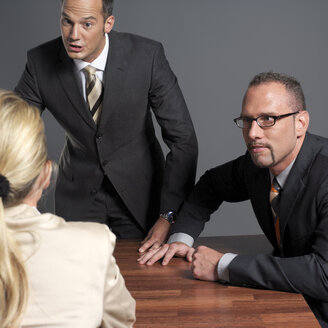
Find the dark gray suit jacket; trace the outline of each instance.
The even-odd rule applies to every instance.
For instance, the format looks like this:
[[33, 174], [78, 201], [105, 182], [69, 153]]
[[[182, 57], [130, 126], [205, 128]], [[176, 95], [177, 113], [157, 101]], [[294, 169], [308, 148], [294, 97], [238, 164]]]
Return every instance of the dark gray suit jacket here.
[[[81, 88], [75, 76], [74, 63], [67, 55], [60, 38], [55, 39], [29, 51], [26, 68], [15, 90], [22, 97], [42, 110], [47, 108], [66, 131], [67, 141], [60, 158], [60, 172], [56, 188], [56, 214], [74, 220], [82, 220], [106, 174], [128, 208], [143, 228], [148, 229], [157, 217], [160, 211], [177, 210], [193, 185], [195, 176], [197, 156], [197, 141], [191, 120], [182, 94], [175, 77], [168, 64], [161, 43], [130, 34], [111, 31], [109, 35], [109, 52], [104, 77], [104, 95], [102, 111], [98, 127], [94, 122], [83, 98]], [[163, 139], [170, 150], [165, 160], [160, 146], [155, 136], [151, 112], [151, 108], [160, 126]]]
[[244, 255], [239, 255], [229, 265], [230, 282], [234, 284], [301, 293], [304, 297], [323, 327], [328, 326], [328, 139], [307, 133], [305, 140], [280, 194], [280, 232], [282, 243], [281, 250], [277, 244], [269, 201], [270, 179], [269, 170], [256, 167], [248, 153], [230, 162], [207, 171], [197, 184], [187, 201], [182, 208], [173, 232], [184, 232], [197, 238], [210, 215], [220, 206], [223, 201], [234, 202], [250, 200], [257, 219], [264, 233], [274, 248], [274, 254]]

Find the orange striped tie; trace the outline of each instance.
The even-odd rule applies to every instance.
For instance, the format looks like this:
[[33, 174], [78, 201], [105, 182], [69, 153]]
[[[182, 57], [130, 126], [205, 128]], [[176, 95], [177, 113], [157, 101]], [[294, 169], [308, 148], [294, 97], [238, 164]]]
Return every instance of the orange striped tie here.
[[278, 196], [281, 189], [281, 187], [275, 177], [272, 182], [270, 193], [270, 201], [272, 213], [273, 215], [275, 230], [277, 240], [279, 247], [281, 241], [280, 234], [278, 206], [277, 201], [278, 203]]
[[95, 68], [90, 65], [87, 65], [83, 70], [85, 74], [86, 78], [86, 97], [88, 101], [90, 111], [93, 118], [96, 123], [97, 123], [99, 118], [102, 105], [103, 93], [103, 87], [102, 83], [99, 79], [96, 74], [96, 68]]

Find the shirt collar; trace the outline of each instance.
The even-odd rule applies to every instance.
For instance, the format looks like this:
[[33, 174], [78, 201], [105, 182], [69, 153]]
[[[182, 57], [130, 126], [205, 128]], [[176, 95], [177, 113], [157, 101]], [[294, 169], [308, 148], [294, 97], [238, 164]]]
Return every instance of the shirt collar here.
[[[295, 161], [295, 158], [280, 174], [275, 177], [279, 184], [282, 189], [284, 185], [290, 172], [293, 165]], [[269, 170], [270, 174], [271, 182], [273, 181], [274, 175]]]
[[87, 66], [90, 65], [96, 68], [97, 70], [104, 71], [105, 69], [106, 64], [107, 60], [109, 45], [108, 36], [106, 32], [105, 37], [105, 44], [104, 48], [101, 53], [94, 61], [90, 63], [79, 59], [73, 59], [74, 62], [76, 67], [77, 71], [80, 71]]

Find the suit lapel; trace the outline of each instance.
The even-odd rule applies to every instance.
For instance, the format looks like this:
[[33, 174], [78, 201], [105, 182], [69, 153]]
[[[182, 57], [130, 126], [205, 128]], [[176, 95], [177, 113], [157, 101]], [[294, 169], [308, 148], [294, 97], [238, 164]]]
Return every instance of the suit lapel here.
[[280, 209], [280, 231], [281, 239], [283, 242], [283, 237], [286, 226], [290, 217], [293, 212], [295, 206], [298, 199], [304, 190], [306, 183], [307, 173], [314, 159], [317, 146], [313, 140], [311, 135], [307, 133], [301, 149], [291, 170], [286, 181], [282, 191], [281, 191], [279, 207]]
[[103, 130], [107, 126], [107, 122], [109, 121], [112, 114], [115, 110], [118, 110], [123, 89], [124, 91], [125, 70], [128, 64], [128, 62], [124, 54], [124, 43], [120, 41], [116, 32], [112, 30], [109, 34], [109, 51], [107, 59], [106, 68], [104, 74], [104, 97], [103, 102], [102, 111], [99, 124], [99, 131]]
[[62, 46], [56, 68], [57, 73], [60, 81], [65, 92], [73, 107], [81, 117], [91, 128], [96, 129], [96, 125], [92, 118], [82, 94], [81, 90], [75, 77], [74, 64], [72, 60], [67, 56], [66, 51], [63, 46]]
[[287, 179], [284, 187], [280, 194], [279, 211], [279, 224], [281, 240], [283, 242], [284, 231], [290, 217], [293, 212], [297, 200], [303, 191], [304, 187], [304, 183], [303, 182], [302, 177], [295, 167], [290, 173]]

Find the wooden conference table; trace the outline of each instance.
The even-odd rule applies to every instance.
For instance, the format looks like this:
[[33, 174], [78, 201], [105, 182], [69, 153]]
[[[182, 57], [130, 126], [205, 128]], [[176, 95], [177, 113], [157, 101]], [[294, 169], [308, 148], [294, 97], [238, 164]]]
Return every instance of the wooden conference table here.
[[[256, 289], [227, 286], [219, 283], [194, 280], [190, 270], [190, 263], [181, 258], [175, 258], [165, 267], [158, 263], [151, 266], [140, 265], [136, 260], [138, 256], [137, 250], [140, 242], [131, 240], [118, 240], [115, 252], [115, 256], [121, 271], [125, 279], [127, 287], [136, 301], [137, 307], [136, 313], [137, 317], [136, 328], [178, 328], [182, 327], [193, 328], [238, 327], [259, 328], [280, 327], [287, 328], [291, 327], [306, 328], [320, 327], [314, 316], [302, 296], [298, 294]], [[214, 237], [199, 238], [197, 244], [219, 249], [224, 252], [248, 253], [269, 252], [270, 247], [264, 236], [260, 235], [252, 236]]]

